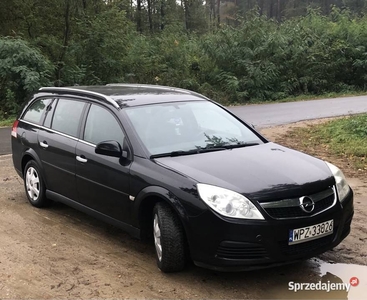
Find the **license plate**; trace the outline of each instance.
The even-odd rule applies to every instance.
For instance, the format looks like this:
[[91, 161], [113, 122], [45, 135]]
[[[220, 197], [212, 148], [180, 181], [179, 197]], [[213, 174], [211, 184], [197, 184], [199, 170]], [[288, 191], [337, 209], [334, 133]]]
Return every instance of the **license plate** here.
[[329, 220], [321, 223], [301, 228], [300, 228], [289, 230], [289, 239], [288, 243], [289, 245], [296, 244], [304, 242], [323, 237], [329, 235], [333, 233], [333, 227], [334, 223], [333, 220]]

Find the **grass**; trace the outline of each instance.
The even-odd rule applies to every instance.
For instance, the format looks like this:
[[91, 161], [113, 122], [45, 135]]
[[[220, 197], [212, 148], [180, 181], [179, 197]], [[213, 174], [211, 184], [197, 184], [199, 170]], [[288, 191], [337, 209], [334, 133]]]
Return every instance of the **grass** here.
[[16, 118], [15, 116], [11, 116], [13, 117], [1, 118], [0, 119], [0, 127], [7, 127], [12, 126], [12, 125], [14, 122]]
[[312, 154], [319, 154], [323, 152], [327, 152], [335, 155], [351, 163], [358, 170], [363, 171], [367, 171], [367, 114], [360, 114], [362, 115], [350, 116], [337, 119], [320, 124], [303, 128], [297, 128], [292, 132], [292, 136], [298, 137], [302, 136], [302, 148], [306, 150], [311, 150]]

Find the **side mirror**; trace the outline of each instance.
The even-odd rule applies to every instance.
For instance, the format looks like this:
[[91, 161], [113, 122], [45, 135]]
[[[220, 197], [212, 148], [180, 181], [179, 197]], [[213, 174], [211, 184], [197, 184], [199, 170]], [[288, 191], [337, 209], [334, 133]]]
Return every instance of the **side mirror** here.
[[[96, 145], [95, 152], [95, 153], [108, 156], [115, 157], [119, 157], [123, 156], [123, 152], [121, 147], [119, 143], [116, 141], [103, 141]], [[126, 156], [128, 155], [126, 154], [125, 154]]]

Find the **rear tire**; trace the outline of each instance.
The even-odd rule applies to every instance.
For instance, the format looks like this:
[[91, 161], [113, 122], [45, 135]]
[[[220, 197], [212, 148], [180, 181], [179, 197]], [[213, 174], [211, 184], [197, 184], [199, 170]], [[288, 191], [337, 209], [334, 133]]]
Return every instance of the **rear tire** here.
[[153, 234], [158, 268], [163, 272], [167, 273], [172, 272], [177, 272], [183, 270], [185, 266], [185, 237], [183, 227], [177, 215], [166, 203], [158, 202], [155, 206], [153, 212]]
[[29, 201], [32, 205], [39, 208], [47, 206], [49, 204], [49, 200], [46, 197], [45, 189], [45, 185], [43, 180], [41, 176], [40, 169], [38, 165], [35, 161], [31, 160], [26, 165], [24, 171], [24, 185], [26, 194]]

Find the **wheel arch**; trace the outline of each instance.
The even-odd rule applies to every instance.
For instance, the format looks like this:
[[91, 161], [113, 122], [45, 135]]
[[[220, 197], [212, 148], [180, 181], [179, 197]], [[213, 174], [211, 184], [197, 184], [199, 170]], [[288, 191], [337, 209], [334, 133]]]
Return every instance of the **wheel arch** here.
[[186, 236], [186, 225], [187, 216], [184, 208], [176, 196], [165, 188], [157, 186], [151, 186], [144, 189], [135, 197], [134, 204], [134, 211], [135, 221], [137, 225], [141, 231], [141, 238], [144, 240], [148, 240], [152, 238], [152, 227], [153, 215], [153, 211], [155, 204], [159, 202], [163, 202], [167, 204], [178, 216], [184, 230]]
[[42, 167], [41, 160], [33, 149], [27, 149], [24, 153], [22, 157], [21, 164], [21, 168], [22, 176], [24, 179], [24, 174], [25, 168], [28, 162], [32, 160], [34, 160], [38, 165], [40, 169], [39, 172], [41, 172], [41, 175], [47, 189], [47, 179], [44, 174], [44, 171]]

